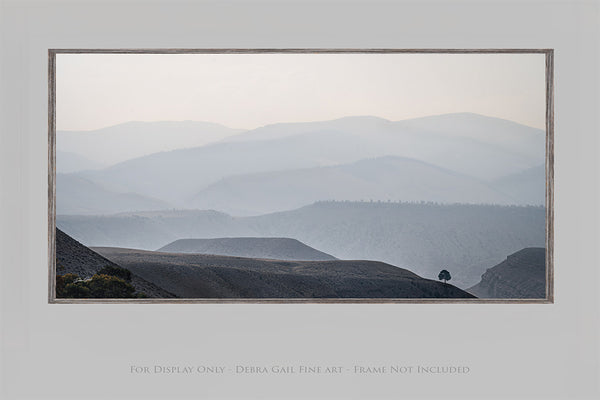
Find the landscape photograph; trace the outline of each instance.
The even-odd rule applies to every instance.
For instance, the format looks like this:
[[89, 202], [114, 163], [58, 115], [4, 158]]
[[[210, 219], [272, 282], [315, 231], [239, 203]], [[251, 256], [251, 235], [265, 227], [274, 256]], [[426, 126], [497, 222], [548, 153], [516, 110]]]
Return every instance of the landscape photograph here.
[[50, 131], [51, 233], [50, 298], [51, 302], [114, 299], [133, 301], [345, 302], [412, 301], [418, 302], [547, 301], [551, 293], [548, 248], [548, 193], [547, 54], [540, 52], [248, 51], [148, 52], [56, 52], [52, 56], [54, 95], [51, 111], [55, 120]]

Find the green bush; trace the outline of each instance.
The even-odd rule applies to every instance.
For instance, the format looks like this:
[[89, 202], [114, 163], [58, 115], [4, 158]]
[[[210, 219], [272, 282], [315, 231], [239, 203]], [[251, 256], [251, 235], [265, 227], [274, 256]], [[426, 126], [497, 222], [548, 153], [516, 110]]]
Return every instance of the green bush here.
[[100, 274], [96, 274], [89, 281], [85, 282], [91, 293], [91, 298], [134, 298], [135, 288], [124, 280], [115, 276]]
[[123, 279], [115, 276], [104, 274], [95, 274], [90, 280], [80, 280], [78, 275], [69, 273], [70, 274], [60, 275], [56, 275], [56, 298], [142, 298], [147, 297], [144, 292], [136, 293], [134, 287]]
[[68, 296], [66, 290], [66, 286], [72, 284], [75, 280], [79, 279], [78, 275], [70, 273], [63, 275], [56, 275], [56, 297], [72, 297], [73, 291], [72, 293], [73, 288], [69, 288]]
[[101, 275], [108, 275], [116, 277], [124, 280], [130, 283], [131, 279], [131, 272], [124, 268], [117, 266], [107, 265], [98, 271], [96, 274]]
[[88, 288], [80, 282], [75, 282], [77, 283], [72, 283], [66, 284], [63, 293], [61, 297], [70, 298], [87, 298], [91, 297], [89, 288]]

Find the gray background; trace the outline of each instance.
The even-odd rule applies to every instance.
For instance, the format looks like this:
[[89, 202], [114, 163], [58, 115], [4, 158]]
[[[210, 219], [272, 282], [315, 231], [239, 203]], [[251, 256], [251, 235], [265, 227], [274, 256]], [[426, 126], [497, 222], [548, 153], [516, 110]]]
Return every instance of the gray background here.
[[[463, 1], [433, 2], [297, 2], [67, 1], [4, 1], [0, 2], [1, 21], [0, 218], [2, 398], [327, 398], [558, 398], [597, 398], [599, 369], [599, 193], [599, 44], [600, 8], [598, 2], [568, 1], [477, 2]], [[555, 215], [555, 305], [411, 304], [366, 305], [150, 305], [122, 304], [64, 305], [47, 303], [47, 48], [120, 48], [125, 47], [234, 47], [238, 48], [295, 47], [402, 48], [556, 48]], [[303, 364], [361, 365], [399, 364], [403, 365], [458, 364], [471, 367], [468, 375], [282, 376], [166, 376], [129, 374], [129, 365], [176, 364], [239, 365]]]

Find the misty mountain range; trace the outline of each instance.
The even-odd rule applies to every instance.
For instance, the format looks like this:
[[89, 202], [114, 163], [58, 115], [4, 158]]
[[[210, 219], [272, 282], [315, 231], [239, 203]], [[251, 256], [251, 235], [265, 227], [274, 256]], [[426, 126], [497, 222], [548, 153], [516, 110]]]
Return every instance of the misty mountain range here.
[[[218, 210], [235, 215], [256, 215], [293, 209], [322, 200], [354, 201], [377, 200], [429, 201], [443, 203], [498, 204], [523, 204], [518, 191], [512, 192], [513, 196], [509, 196], [486, 182], [417, 160], [393, 156], [388, 156], [334, 166], [241, 175], [226, 178], [208, 186], [193, 197], [189, 204], [193, 208]], [[508, 185], [511, 180], [508, 176], [504, 181]]]
[[[213, 209], [235, 215], [255, 215], [293, 209], [322, 200], [430, 201], [444, 203], [531, 204], [541, 205], [545, 196], [543, 174], [545, 136], [543, 131], [500, 119], [467, 113], [458, 113], [394, 122], [374, 117], [352, 117], [320, 122], [275, 124], [244, 132], [210, 123], [182, 122], [129, 123], [90, 132], [57, 132], [57, 213], [62, 214], [103, 214], [176, 208]], [[158, 137], [164, 137], [168, 132], [168, 151], [158, 145]], [[82, 170], [74, 171], [78, 162], [68, 162], [64, 152], [70, 152], [69, 158], [78, 157]]]
[[[526, 247], [545, 247], [545, 131], [496, 118], [467, 113], [457, 113], [395, 122], [371, 116], [349, 117], [331, 121], [273, 124], [246, 132], [204, 122], [133, 122], [89, 132], [57, 132], [57, 227], [86, 246], [131, 248], [126, 254], [149, 260], [158, 257], [157, 250], [177, 253], [176, 261], [200, 259], [183, 255], [191, 253], [285, 260], [291, 247], [301, 260], [361, 260], [381, 262], [413, 272], [426, 279], [436, 279], [441, 268], [451, 271], [453, 284], [463, 289], [477, 284], [486, 270]], [[163, 278], [182, 280], [169, 274], [170, 268], [154, 270]], [[241, 280], [246, 275], [235, 268], [229, 272]], [[141, 274], [142, 270], [137, 261], [130, 265]], [[203, 272], [213, 277], [212, 266]], [[268, 272], [275, 264], [261, 266]], [[298, 263], [298, 271], [310, 267]], [[273, 279], [271, 272], [263, 277]], [[118, 250], [105, 250], [118, 255]]]

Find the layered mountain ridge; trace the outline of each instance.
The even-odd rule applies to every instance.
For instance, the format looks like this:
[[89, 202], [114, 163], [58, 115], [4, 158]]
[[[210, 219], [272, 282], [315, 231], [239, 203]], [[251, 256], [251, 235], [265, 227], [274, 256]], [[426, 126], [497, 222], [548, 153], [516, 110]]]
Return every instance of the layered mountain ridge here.
[[[392, 191], [371, 190], [375, 200], [463, 202], [472, 194], [473, 202], [500, 204], [533, 204], [529, 194], [522, 198], [519, 190], [513, 190], [514, 185], [490, 185], [493, 181], [544, 164], [544, 131], [495, 118], [466, 113], [457, 113], [395, 122], [373, 117], [351, 117], [321, 122], [275, 124], [242, 133], [201, 123], [202, 129], [217, 129], [222, 139], [206, 140], [198, 147], [186, 142], [177, 144], [176, 123], [152, 123], [153, 128], [146, 137], [134, 132], [127, 135], [127, 123], [106, 134], [59, 133], [59, 144], [64, 141], [62, 152], [85, 146], [100, 154], [110, 154], [115, 151], [130, 151], [138, 145], [142, 154], [162, 132], [164, 137], [173, 138], [166, 150], [127, 159], [103, 169], [73, 172], [73, 176], [98, 185], [104, 190], [116, 193], [134, 193], [144, 198], [156, 199], [177, 208], [206, 208], [205, 204], [223, 204], [223, 211], [234, 213], [238, 209], [242, 215], [272, 212], [298, 207], [319, 200], [338, 199], [345, 193], [332, 184], [333, 174], [340, 174], [351, 183], [360, 175], [363, 185], [377, 181], [380, 170], [368, 168], [365, 164], [374, 163], [373, 159], [397, 158], [406, 160], [408, 170], [405, 180], [410, 176], [413, 183], [423, 182], [420, 187], [407, 182]], [[305, 196], [304, 203], [292, 202], [276, 184], [277, 179], [284, 180], [285, 175]], [[460, 175], [461, 183], [430, 194], [422, 187], [436, 188], [436, 182], [457, 181]], [[124, 204], [118, 212], [147, 210], [144, 204]], [[234, 181], [231, 192], [237, 196], [243, 189], [248, 207], [240, 207], [235, 197], [227, 192]], [[265, 184], [257, 174], [273, 177], [272, 191], [264, 194]], [[257, 186], [239, 185], [243, 178], [258, 179]], [[78, 209], [65, 206], [62, 210], [64, 214], [78, 214]], [[273, 208], [267, 207], [260, 197], [273, 198]], [[57, 192], [59, 203], [69, 204], [62, 193]], [[310, 185], [293, 179], [310, 179]], [[308, 171], [316, 174], [313, 178], [304, 177]], [[107, 213], [102, 207], [98, 207], [96, 214]], [[352, 197], [344, 200], [357, 200], [357, 194], [350, 193]], [[450, 174], [443, 178], [439, 168]], [[355, 171], [361, 164], [366, 170]], [[540, 205], [539, 196], [532, 198]]]

